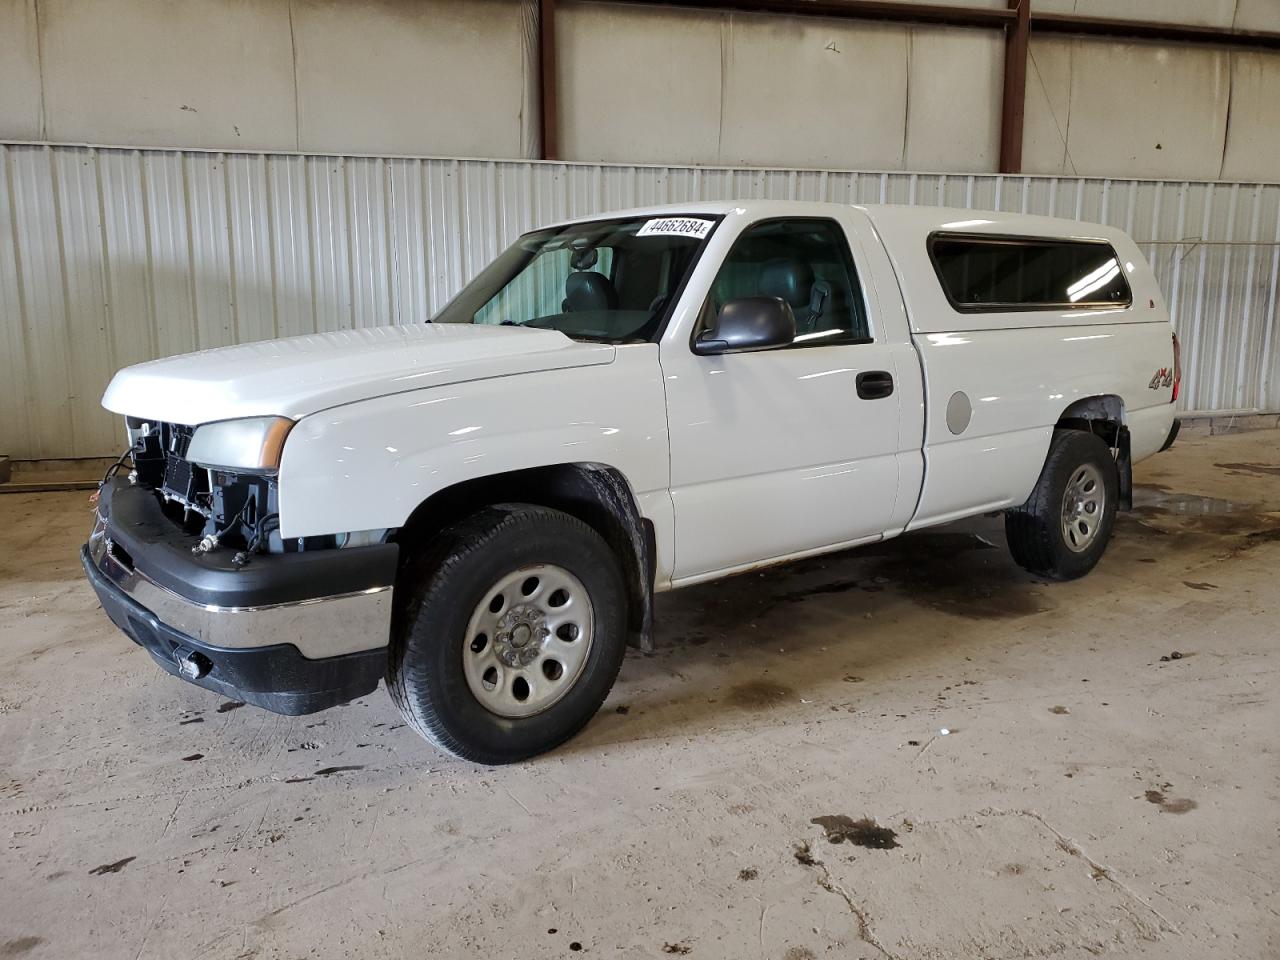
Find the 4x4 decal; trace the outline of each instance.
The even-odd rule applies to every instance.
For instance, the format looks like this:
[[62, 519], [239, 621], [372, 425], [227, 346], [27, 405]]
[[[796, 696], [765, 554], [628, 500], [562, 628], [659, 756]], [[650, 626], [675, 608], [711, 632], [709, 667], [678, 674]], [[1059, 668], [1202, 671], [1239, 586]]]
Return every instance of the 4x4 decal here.
[[1170, 368], [1159, 368], [1149, 382], [1148, 387], [1153, 390], [1163, 387], [1170, 387], [1173, 385], [1174, 373]]

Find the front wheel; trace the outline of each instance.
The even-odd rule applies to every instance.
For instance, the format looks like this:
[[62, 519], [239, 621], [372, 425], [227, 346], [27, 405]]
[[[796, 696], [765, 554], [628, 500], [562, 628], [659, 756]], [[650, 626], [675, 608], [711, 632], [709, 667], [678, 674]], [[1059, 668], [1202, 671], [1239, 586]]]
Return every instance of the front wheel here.
[[1106, 443], [1091, 433], [1074, 430], [1055, 430], [1046, 461], [1038, 482], [1024, 505], [1005, 514], [1006, 538], [1015, 561], [1030, 572], [1056, 580], [1075, 579], [1089, 572], [1101, 558], [1112, 531], [1118, 500], [1118, 476], [1116, 464]]
[[387, 686], [408, 723], [442, 750], [462, 758], [488, 764], [516, 762], [550, 750], [578, 732], [597, 711], [616, 679], [626, 646], [625, 588], [618, 560], [597, 532], [577, 518], [553, 509], [517, 504], [488, 507], [440, 533], [420, 559], [408, 566], [396, 589], [406, 591], [394, 630]]

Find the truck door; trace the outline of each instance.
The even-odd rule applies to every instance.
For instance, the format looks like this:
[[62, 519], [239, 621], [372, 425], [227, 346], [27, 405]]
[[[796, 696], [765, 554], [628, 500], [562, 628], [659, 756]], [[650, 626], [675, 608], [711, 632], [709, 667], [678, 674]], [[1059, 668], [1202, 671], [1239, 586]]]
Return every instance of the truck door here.
[[[921, 402], [919, 370], [904, 337], [892, 337], [869, 307], [876, 300], [865, 282], [867, 256], [835, 218], [787, 217], [755, 221], [740, 230], [717, 272], [692, 329], [663, 339], [660, 359], [666, 384], [671, 453], [671, 490], [675, 516], [675, 581], [685, 581], [831, 546], [874, 539], [894, 525], [899, 496], [902, 404], [918, 409]], [[790, 345], [751, 353], [697, 356], [690, 345], [727, 300], [755, 296], [782, 297], [796, 316], [796, 337]], [[908, 471], [912, 504], [919, 473]], [[914, 438], [914, 458], [919, 459], [919, 437]], [[898, 370], [910, 359], [905, 378]]]

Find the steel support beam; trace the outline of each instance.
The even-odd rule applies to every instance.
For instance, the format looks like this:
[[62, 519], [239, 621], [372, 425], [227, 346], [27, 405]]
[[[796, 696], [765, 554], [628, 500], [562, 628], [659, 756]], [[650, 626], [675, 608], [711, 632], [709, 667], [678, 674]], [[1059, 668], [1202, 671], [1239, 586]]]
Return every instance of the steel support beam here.
[[1012, 10], [982, 9], [896, 2], [885, 0], [619, 0], [629, 3], [710, 10], [766, 13], [836, 18], [938, 24], [976, 27], [999, 28], [1015, 18]]
[[[869, 0], [611, 0], [643, 5], [706, 10], [755, 12], [797, 16], [810, 16], [1005, 29], [1017, 20], [1017, 4], [1010, 0], [1010, 9], [1004, 10]], [[1030, 16], [1030, 30], [1044, 33], [1090, 35], [1263, 49], [1280, 49], [1280, 32], [1245, 30], [1138, 21], [1066, 14], [1036, 13]]]
[[999, 173], [1021, 173], [1022, 161], [1025, 101], [1026, 72], [1031, 22], [1030, 8], [1032, 0], [1009, 0], [1009, 6], [1016, 14], [1016, 20], [1005, 29], [1005, 56], [1000, 131]]
[[1031, 27], [1034, 32], [1041, 33], [1105, 36], [1118, 39], [1133, 39], [1273, 50], [1280, 49], [1280, 32], [1255, 31], [1092, 17], [1065, 14], [1035, 13], [1031, 17]]
[[557, 93], [556, 29], [555, 16], [555, 0], [539, 0], [538, 35], [539, 87], [541, 158], [545, 160], [560, 160], [559, 137], [559, 115]]

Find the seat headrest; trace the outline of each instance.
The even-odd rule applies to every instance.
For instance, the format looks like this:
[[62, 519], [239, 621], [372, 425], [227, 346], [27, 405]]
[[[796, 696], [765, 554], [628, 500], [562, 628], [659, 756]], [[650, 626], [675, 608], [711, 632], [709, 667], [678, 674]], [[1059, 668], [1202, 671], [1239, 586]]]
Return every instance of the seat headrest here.
[[618, 294], [608, 277], [596, 271], [579, 271], [569, 274], [566, 280], [566, 305], [568, 310], [574, 312], [596, 311], [616, 309], [618, 304]]
[[760, 288], [761, 295], [781, 298], [791, 305], [793, 309], [809, 306], [814, 278], [813, 270], [807, 262], [788, 258], [778, 258], [766, 262], [761, 275]]

